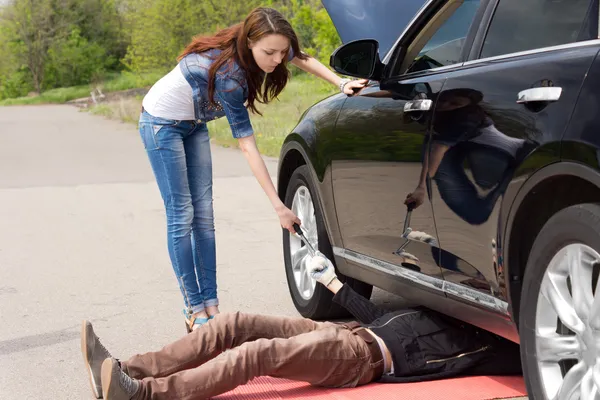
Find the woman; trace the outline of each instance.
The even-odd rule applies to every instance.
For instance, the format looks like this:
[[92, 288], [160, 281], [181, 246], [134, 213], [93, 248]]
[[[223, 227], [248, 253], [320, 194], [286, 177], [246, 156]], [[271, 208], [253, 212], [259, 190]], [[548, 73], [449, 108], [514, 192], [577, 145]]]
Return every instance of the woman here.
[[365, 81], [352, 81], [340, 78], [317, 60], [301, 53], [296, 35], [289, 23], [278, 11], [268, 8], [257, 8], [248, 15], [244, 22], [225, 29], [212, 36], [195, 38], [185, 49], [179, 58], [179, 64], [153, 86], [145, 97], [139, 123], [139, 130], [153, 169], [166, 208], [168, 248], [170, 257], [185, 303], [186, 324], [189, 332], [219, 313], [218, 304], [216, 274], [215, 238], [213, 217], [212, 168], [209, 137], [206, 122], [225, 116], [253, 173], [268, 197], [279, 218], [282, 227], [293, 232], [293, 224], [301, 221], [280, 200], [256, 145], [247, 109], [257, 113], [256, 102], [267, 104], [283, 90], [289, 78], [288, 61], [302, 69], [336, 85], [346, 94], [352, 94], [354, 89], [364, 86]]
[[[483, 94], [476, 90], [461, 88], [443, 91], [438, 99], [433, 118], [433, 131], [431, 148], [425, 155], [420, 181], [416, 189], [408, 195], [405, 204], [413, 204], [417, 207], [423, 204], [427, 190], [427, 176], [436, 182], [440, 197], [450, 209], [469, 224], [480, 225], [488, 221], [499, 197], [504, 193], [514, 174], [516, 168], [535, 144], [523, 139], [508, 136], [498, 130], [482, 106]], [[466, 170], [470, 170], [470, 176], [466, 174]]]

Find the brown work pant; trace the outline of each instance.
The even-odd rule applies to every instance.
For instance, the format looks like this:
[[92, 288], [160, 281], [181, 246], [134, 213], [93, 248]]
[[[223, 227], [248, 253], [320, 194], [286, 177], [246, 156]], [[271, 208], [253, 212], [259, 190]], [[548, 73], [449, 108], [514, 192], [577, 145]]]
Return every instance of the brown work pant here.
[[218, 315], [200, 328], [158, 351], [134, 356], [122, 363], [123, 370], [130, 376], [141, 380], [141, 386], [133, 400], [146, 399], [206, 399], [229, 391], [259, 376], [270, 376], [308, 382], [314, 385], [329, 387], [353, 387], [374, 381], [376, 368], [383, 360], [372, 364], [370, 350], [364, 340], [344, 326], [327, 322], [317, 322], [307, 319], [233, 313]]

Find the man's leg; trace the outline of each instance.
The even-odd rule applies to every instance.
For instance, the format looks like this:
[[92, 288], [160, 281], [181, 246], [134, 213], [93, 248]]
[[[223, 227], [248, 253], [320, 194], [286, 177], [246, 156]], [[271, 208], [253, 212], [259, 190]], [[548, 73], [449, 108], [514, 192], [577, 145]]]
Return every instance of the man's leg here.
[[335, 324], [326, 322], [316, 322], [309, 319], [268, 316], [238, 313], [225, 313], [216, 315], [214, 319], [182, 338], [158, 351], [134, 356], [122, 363], [122, 368], [130, 377], [140, 379], [147, 377], [164, 377], [177, 372], [198, 367], [217, 356], [224, 351], [258, 339], [287, 338], [320, 329], [336, 326]]
[[150, 399], [204, 399], [224, 393], [257, 377], [266, 375], [308, 382], [314, 385], [332, 387], [352, 387], [370, 382], [375, 379], [374, 373], [376, 365], [371, 362], [371, 354], [365, 341], [348, 329], [331, 324], [332, 326], [288, 338], [260, 339], [243, 344], [202, 365], [161, 378], [144, 378], [133, 400]]

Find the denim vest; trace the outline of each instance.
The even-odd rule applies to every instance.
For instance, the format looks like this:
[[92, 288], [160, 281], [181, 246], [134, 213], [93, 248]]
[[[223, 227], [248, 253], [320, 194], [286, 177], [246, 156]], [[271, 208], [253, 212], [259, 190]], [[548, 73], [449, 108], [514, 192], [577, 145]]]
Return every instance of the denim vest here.
[[208, 98], [208, 73], [213, 61], [209, 56], [217, 55], [219, 50], [213, 50], [202, 54], [192, 53], [184, 57], [179, 63], [180, 68], [185, 78], [192, 88], [195, 116], [197, 123], [205, 123], [226, 116], [231, 127], [233, 138], [240, 138], [252, 135], [253, 131], [248, 112], [245, 105], [248, 95], [248, 89], [244, 71], [234, 61], [230, 67], [226, 62], [217, 72], [215, 79], [215, 89], [214, 98], [216, 106], [212, 105]]

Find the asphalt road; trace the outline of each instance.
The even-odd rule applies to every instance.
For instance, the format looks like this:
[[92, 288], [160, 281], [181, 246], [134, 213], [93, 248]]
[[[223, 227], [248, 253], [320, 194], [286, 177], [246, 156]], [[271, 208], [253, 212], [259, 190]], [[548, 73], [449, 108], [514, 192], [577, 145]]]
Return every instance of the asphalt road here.
[[[135, 126], [88, 115], [71, 106], [0, 107], [0, 400], [53, 399], [90, 399], [91, 395], [79, 348], [79, 327], [82, 319], [90, 319], [107, 347], [117, 357], [125, 358], [135, 353], [153, 350], [185, 334], [181, 298], [168, 258], [162, 202]], [[298, 316], [289, 296], [283, 266], [280, 227], [268, 201], [239, 151], [214, 146], [213, 155], [219, 291], [222, 310]], [[402, 306], [401, 298], [376, 290], [373, 297], [375, 302], [393, 308]], [[276, 159], [265, 159], [275, 180]]]

